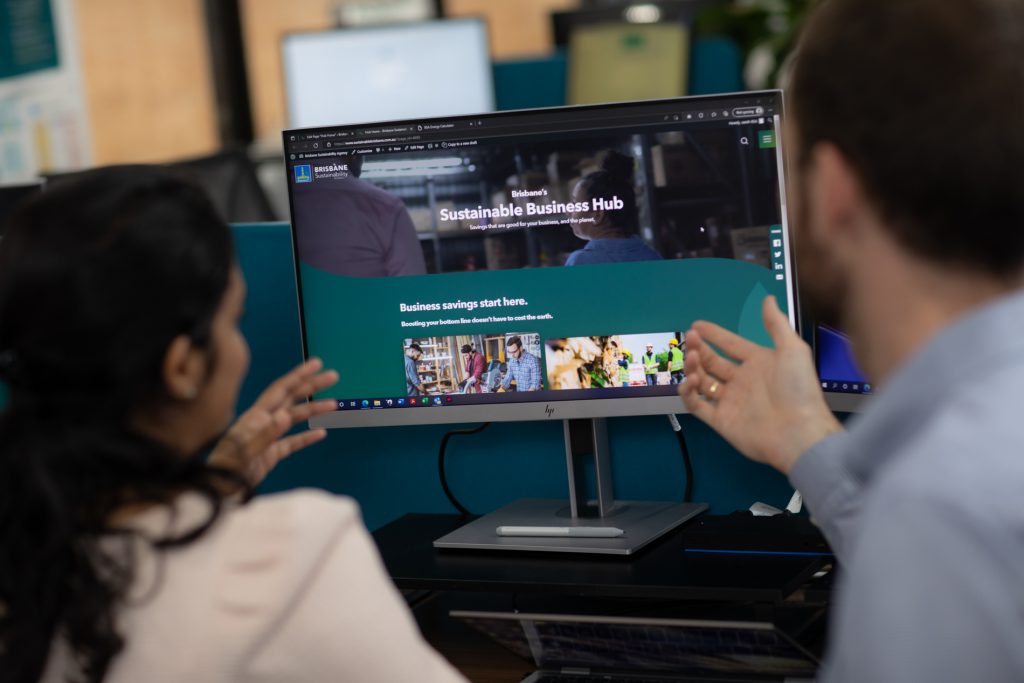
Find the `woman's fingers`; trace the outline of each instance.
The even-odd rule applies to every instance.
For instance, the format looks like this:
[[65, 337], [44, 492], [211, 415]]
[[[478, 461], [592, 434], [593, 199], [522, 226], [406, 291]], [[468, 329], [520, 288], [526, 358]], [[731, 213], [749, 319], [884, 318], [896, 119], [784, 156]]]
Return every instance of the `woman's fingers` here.
[[332, 398], [284, 406], [271, 413], [255, 412], [250, 420], [245, 420], [245, 415], [240, 422], [251, 422], [239, 437], [244, 439], [244, 449], [247, 456], [252, 457], [270, 447], [296, 424], [307, 420], [314, 416], [330, 412], [336, 409], [336, 403]]
[[292, 401], [297, 398], [307, 396], [311, 393], [299, 393], [304, 389], [324, 384], [318, 388], [325, 388], [332, 383], [327, 381], [331, 376], [336, 383], [338, 374], [332, 369], [321, 373], [323, 362], [318, 358], [311, 358], [276, 380], [258, 397], [253, 406], [272, 411], [284, 403]]
[[243, 459], [247, 461], [257, 457], [273, 443], [290, 429], [293, 423], [288, 409], [280, 409], [272, 413], [260, 411], [250, 411], [240, 421], [240, 427], [243, 423], [246, 427], [234, 436]]
[[332, 399], [323, 399], [325, 400], [314, 401], [306, 403], [302, 403], [292, 406], [290, 410], [292, 425], [305, 421], [314, 416], [334, 411], [337, 407], [337, 402]]
[[279, 461], [290, 454], [322, 439], [326, 433], [322, 430], [311, 430], [288, 436], [284, 435], [296, 424], [336, 409], [337, 403], [330, 399], [306, 401], [305, 397], [337, 382], [337, 373], [333, 371], [319, 372], [320, 364], [317, 359], [313, 359], [274, 382], [260, 397], [252, 407], [239, 417], [211, 453], [210, 463], [233, 468], [246, 476], [253, 485], [258, 484]]
[[293, 387], [284, 400], [296, 401], [304, 399], [317, 393], [337, 383], [339, 378], [338, 373], [333, 370], [326, 370]]

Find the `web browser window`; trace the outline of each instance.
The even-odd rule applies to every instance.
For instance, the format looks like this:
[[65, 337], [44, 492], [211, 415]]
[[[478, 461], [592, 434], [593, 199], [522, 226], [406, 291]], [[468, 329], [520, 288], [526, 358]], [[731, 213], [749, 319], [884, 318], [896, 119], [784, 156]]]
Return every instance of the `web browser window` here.
[[792, 275], [780, 145], [781, 95], [769, 92], [284, 131], [305, 349], [339, 370], [343, 381], [330, 392], [342, 411], [673, 396], [686, 374], [685, 332], [696, 318], [711, 320], [760, 343], [770, 343], [761, 321], [761, 302], [771, 293], [794, 320]]

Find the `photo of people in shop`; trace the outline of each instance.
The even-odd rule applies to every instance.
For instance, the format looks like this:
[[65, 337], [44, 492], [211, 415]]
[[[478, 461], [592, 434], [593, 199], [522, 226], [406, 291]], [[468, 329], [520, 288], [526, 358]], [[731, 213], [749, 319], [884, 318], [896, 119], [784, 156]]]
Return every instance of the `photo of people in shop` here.
[[404, 358], [407, 396], [417, 396], [538, 391], [543, 389], [540, 334], [516, 332], [493, 335], [484, 334], [412, 338], [404, 340]]
[[669, 123], [642, 134], [588, 131], [482, 140], [476, 146], [403, 152], [339, 151], [335, 160], [317, 164], [309, 181], [296, 185], [293, 211], [300, 261], [338, 275], [365, 277], [600, 264], [635, 261], [710, 257], [743, 260], [770, 268], [769, 225], [778, 221], [778, 200], [769, 181], [778, 171], [773, 150], [749, 143], [749, 127], [707, 126], [685, 128]]
[[685, 378], [685, 338], [682, 332], [558, 338], [547, 340], [545, 357], [548, 388], [555, 390], [655, 386], [680, 384]]

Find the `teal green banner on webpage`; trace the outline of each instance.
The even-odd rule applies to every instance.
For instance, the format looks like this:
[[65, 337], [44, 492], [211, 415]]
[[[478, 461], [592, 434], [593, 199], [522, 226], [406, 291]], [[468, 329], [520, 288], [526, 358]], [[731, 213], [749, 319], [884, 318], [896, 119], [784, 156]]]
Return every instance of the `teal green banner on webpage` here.
[[771, 343], [761, 321], [761, 304], [766, 295], [775, 295], [784, 308], [786, 304], [785, 284], [766, 268], [734, 259], [690, 259], [561, 268], [526, 269], [383, 278], [338, 277], [303, 264], [301, 274], [308, 352], [338, 370], [342, 381], [332, 393], [349, 396], [404, 395], [403, 340], [424, 336], [538, 334], [541, 341], [574, 336], [643, 334], [657, 332], [685, 332], [697, 319], [710, 320], [764, 345]]

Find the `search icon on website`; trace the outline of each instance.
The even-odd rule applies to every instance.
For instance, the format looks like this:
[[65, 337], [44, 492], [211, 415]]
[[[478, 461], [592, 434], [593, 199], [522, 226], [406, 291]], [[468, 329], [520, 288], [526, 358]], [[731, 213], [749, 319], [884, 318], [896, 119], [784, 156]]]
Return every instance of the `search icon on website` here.
[[743, 145], [749, 145], [749, 141], [748, 137], [744, 136], [740, 138], [740, 144]]

